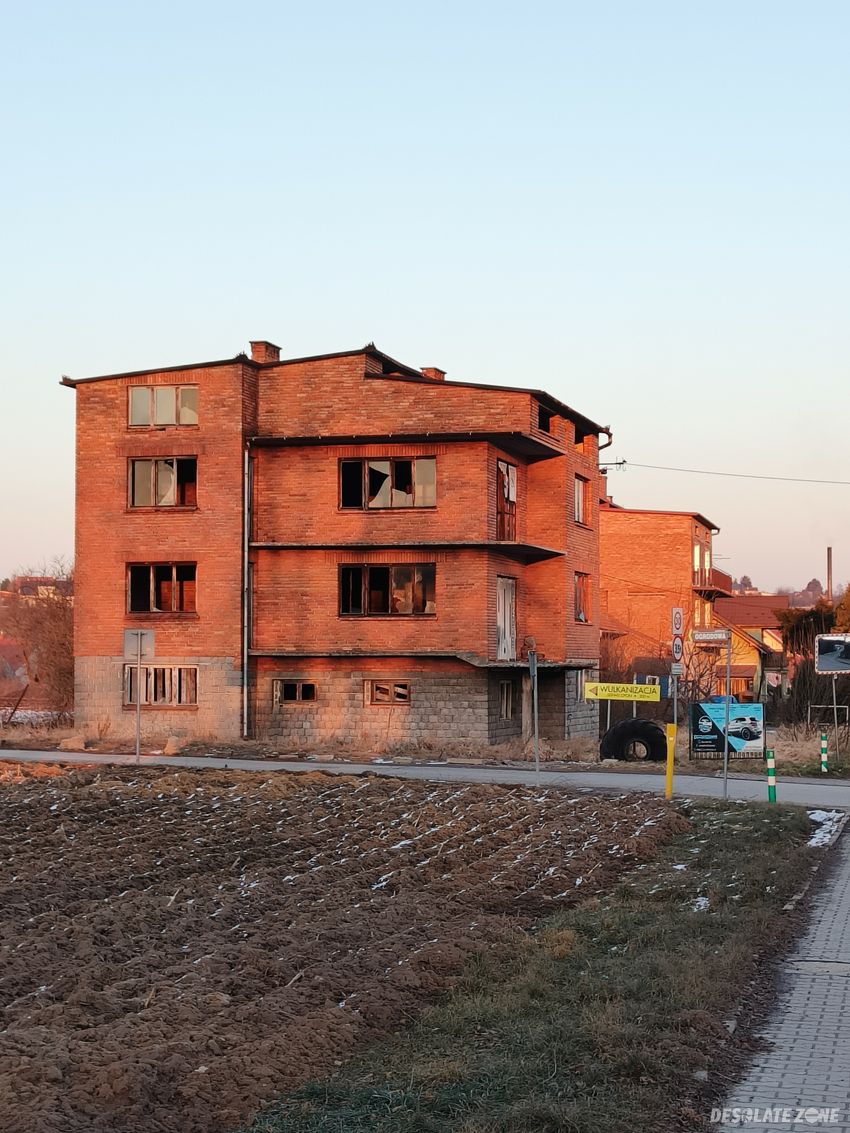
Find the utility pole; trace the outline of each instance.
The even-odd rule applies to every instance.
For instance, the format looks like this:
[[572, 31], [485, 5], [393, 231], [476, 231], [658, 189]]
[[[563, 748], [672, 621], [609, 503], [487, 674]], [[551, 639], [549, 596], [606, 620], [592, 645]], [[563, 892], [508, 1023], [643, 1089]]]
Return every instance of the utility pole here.
[[827, 587], [826, 594], [827, 600], [831, 605], [833, 602], [833, 579], [832, 556], [832, 548], [830, 545], [827, 549]]

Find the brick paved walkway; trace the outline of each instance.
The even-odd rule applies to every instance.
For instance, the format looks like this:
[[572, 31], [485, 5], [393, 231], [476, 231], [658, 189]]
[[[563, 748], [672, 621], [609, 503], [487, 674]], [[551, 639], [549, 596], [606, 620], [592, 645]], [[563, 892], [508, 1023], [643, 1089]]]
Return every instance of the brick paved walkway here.
[[[796, 1133], [820, 1129], [832, 1133], [850, 1133], [850, 834], [844, 836], [836, 848], [832, 876], [812, 901], [809, 929], [781, 968], [778, 998], [767, 1024], [759, 1031], [770, 1047], [758, 1055], [746, 1078], [736, 1086], [724, 1106], [759, 1110], [763, 1119], [765, 1107], [774, 1111], [772, 1120], [748, 1120], [717, 1125], [722, 1131], [746, 1129], [753, 1133], [774, 1130]], [[802, 1120], [789, 1120], [786, 1112], [776, 1121], [776, 1110], [803, 1110]], [[814, 1111], [838, 1108], [837, 1123]]]

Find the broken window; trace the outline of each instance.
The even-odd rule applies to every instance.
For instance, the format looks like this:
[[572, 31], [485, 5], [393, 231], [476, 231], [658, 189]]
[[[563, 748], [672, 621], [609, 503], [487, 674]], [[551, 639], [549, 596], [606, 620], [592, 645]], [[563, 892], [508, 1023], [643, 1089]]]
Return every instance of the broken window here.
[[198, 671], [196, 667], [143, 665], [138, 669], [136, 665], [128, 665], [124, 666], [124, 705], [134, 705], [138, 703], [137, 681], [140, 674], [141, 702], [142, 706], [159, 707], [172, 707], [182, 705], [195, 705], [198, 701], [197, 693]]
[[381, 509], [423, 507], [433, 507], [436, 503], [436, 459], [432, 457], [416, 458], [346, 459], [340, 462], [340, 507], [344, 509]]
[[195, 507], [197, 502], [197, 458], [170, 457], [153, 460], [147, 459], [130, 460], [130, 507], [168, 506]]
[[502, 540], [516, 540], [516, 489], [517, 471], [515, 466], [502, 460], [497, 460], [496, 510], [496, 538]]
[[503, 679], [500, 683], [500, 720], [510, 720], [514, 718], [514, 685], [512, 681]]
[[371, 705], [397, 705], [410, 703], [410, 681], [376, 680], [366, 681], [368, 701]]
[[170, 425], [191, 426], [198, 424], [198, 393], [197, 386], [130, 386], [129, 391], [129, 425], [134, 426], [166, 426]]
[[576, 621], [586, 623], [591, 622], [591, 604], [590, 577], [587, 573], [575, 572], [575, 598], [574, 615]]
[[273, 683], [273, 700], [274, 706], [279, 708], [283, 703], [315, 702], [317, 698], [317, 684], [312, 681], [276, 679]]
[[128, 611], [132, 613], [151, 612], [155, 613], [196, 612], [196, 563], [148, 563], [127, 565]]
[[590, 481], [583, 477], [576, 475], [574, 485], [574, 516], [575, 522], [584, 525], [589, 525], [590, 521]]
[[427, 615], [435, 613], [435, 564], [431, 563], [341, 566], [339, 577], [339, 612], [344, 615]]

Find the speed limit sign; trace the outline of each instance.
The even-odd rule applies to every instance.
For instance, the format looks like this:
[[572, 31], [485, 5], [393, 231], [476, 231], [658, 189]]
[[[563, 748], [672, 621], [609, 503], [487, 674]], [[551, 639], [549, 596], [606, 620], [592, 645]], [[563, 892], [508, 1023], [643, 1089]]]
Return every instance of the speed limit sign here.
[[674, 662], [681, 662], [683, 655], [683, 641], [682, 637], [678, 635], [674, 635], [672, 641], [672, 657]]
[[684, 623], [683, 609], [679, 607], [674, 607], [671, 611], [671, 625], [672, 633], [674, 637], [683, 635]]

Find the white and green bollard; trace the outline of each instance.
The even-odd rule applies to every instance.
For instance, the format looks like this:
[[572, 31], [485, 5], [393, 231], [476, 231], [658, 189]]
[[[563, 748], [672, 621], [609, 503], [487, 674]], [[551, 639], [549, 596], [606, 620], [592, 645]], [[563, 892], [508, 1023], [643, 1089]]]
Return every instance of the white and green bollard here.
[[821, 743], [821, 770], [824, 774], [828, 772], [828, 734], [826, 731], [822, 731], [820, 735]]
[[766, 754], [766, 762], [768, 789], [768, 801], [771, 803], [776, 803], [776, 783], [775, 760], [773, 749], [767, 749]]

